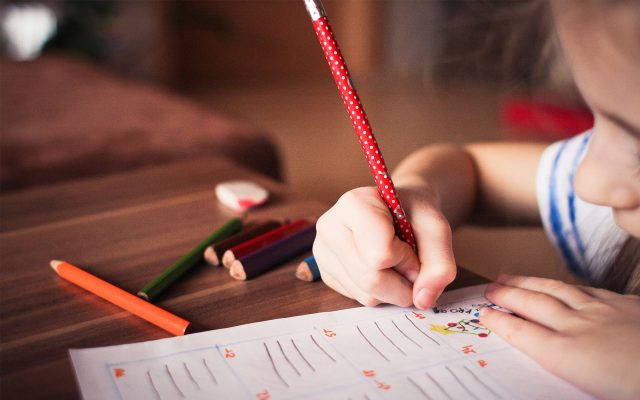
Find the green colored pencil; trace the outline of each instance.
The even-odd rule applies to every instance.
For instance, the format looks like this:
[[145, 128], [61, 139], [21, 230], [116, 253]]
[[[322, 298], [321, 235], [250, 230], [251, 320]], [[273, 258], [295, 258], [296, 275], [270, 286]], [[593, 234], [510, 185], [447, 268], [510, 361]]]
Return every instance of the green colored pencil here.
[[168, 287], [190, 269], [202, 260], [204, 250], [211, 244], [224, 239], [232, 235], [241, 230], [243, 221], [239, 218], [233, 218], [224, 224], [190, 251], [178, 260], [149, 283], [137, 293], [138, 296], [149, 301], [156, 299], [161, 292]]

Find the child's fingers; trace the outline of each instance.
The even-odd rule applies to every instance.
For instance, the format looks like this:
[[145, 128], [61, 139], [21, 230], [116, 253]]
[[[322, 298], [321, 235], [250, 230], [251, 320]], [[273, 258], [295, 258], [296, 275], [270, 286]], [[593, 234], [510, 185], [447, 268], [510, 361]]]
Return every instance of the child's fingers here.
[[[383, 254], [383, 251], [391, 252], [391, 245], [382, 246], [379, 242], [369, 243], [361, 250], [358, 249], [357, 242], [357, 236], [351, 228], [344, 224], [344, 220], [340, 217], [341, 212], [339, 208], [334, 207], [320, 218], [317, 223], [317, 233], [316, 237], [322, 239], [322, 242], [339, 258], [343, 265], [354, 266], [359, 270], [358, 273], [363, 273], [367, 270], [375, 271], [393, 267], [393, 265], [382, 259], [391, 260], [392, 256], [387, 254]], [[384, 230], [385, 226], [372, 225], [369, 230]], [[375, 257], [381, 261], [374, 263], [370, 262]], [[360, 214], [366, 215], [369, 212], [361, 209]], [[385, 247], [389, 250], [380, 250], [381, 247]]]
[[[344, 287], [329, 271], [323, 270], [319, 267], [321, 271], [321, 278], [324, 283], [332, 289], [344, 296], [348, 298], [355, 299]], [[317, 257], [316, 260], [317, 262]]]
[[488, 300], [517, 314], [529, 320], [555, 330], [562, 328], [572, 321], [575, 314], [565, 303], [547, 294], [517, 287], [505, 286], [497, 283], [493, 283], [487, 286], [485, 295]]
[[314, 256], [320, 270], [322, 279], [327, 285], [345, 296], [353, 299], [366, 306], [374, 306], [380, 304], [379, 300], [363, 291], [356, 286], [347, 273], [344, 267], [330, 249], [322, 240], [317, 238], [313, 247]]
[[[316, 259], [321, 271], [321, 276], [326, 273], [330, 276], [327, 283], [333, 288], [336, 281], [352, 299], [353, 298], [365, 306], [374, 306], [383, 302], [405, 307], [411, 305], [411, 284], [400, 275], [392, 269], [380, 271], [367, 269], [357, 258], [353, 258], [347, 263], [341, 261], [326, 243], [321, 239], [316, 239], [314, 246], [314, 254], [321, 254], [320, 259]], [[350, 254], [356, 254], [351, 248]]]
[[332, 264], [331, 256], [323, 245], [320, 244], [320, 239], [316, 238], [313, 245], [313, 254], [321, 274], [321, 278], [324, 283], [331, 288], [346, 297], [350, 298], [354, 298], [333, 275], [332, 271], [325, 266], [331, 265], [335, 265], [335, 260]]
[[353, 241], [348, 245], [356, 249], [360, 260], [369, 268], [373, 270], [382, 270], [392, 268], [412, 283], [416, 280], [420, 267], [418, 257], [410, 245], [398, 238], [395, 234], [384, 239], [389, 242], [383, 242], [381, 236], [374, 242], [368, 244], [364, 238], [359, 240], [359, 236], [355, 232], [352, 236]]
[[[338, 260], [342, 265], [346, 266], [345, 270], [350, 279], [359, 290], [383, 302], [405, 307], [412, 304], [412, 285], [405, 278], [390, 266], [385, 269], [379, 269], [379, 266], [373, 266], [366, 264], [366, 262], [355, 249], [355, 242], [354, 237], [348, 229], [344, 226], [336, 229], [335, 235], [327, 242]], [[410, 250], [410, 247], [405, 243], [404, 245]], [[417, 257], [413, 255], [416, 260], [415, 263], [417, 266]], [[395, 239], [400, 243], [402, 243], [399, 239]]]
[[386, 270], [370, 272], [356, 276], [352, 273], [351, 277], [356, 287], [368, 296], [376, 299], [380, 302], [392, 304], [402, 307], [408, 307], [412, 305], [412, 284], [392, 268]]
[[604, 289], [598, 288], [579, 285], [578, 284], [577, 288], [586, 293], [598, 299], [603, 300], [614, 300], [619, 298], [620, 294]]
[[363, 304], [370, 305], [373, 299], [379, 302], [384, 302], [401, 306], [408, 306], [412, 304], [411, 284], [401, 275], [389, 266], [381, 271], [379, 266], [373, 266], [366, 264], [356, 249], [353, 233], [343, 225], [332, 221], [333, 215], [327, 213], [318, 223], [319, 228], [315, 246], [317, 252], [330, 253], [333, 260], [326, 260], [334, 264], [322, 266], [329, 269], [331, 273], [355, 298]]
[[543, 293], [556, 298], [562, 301], [572, 308], [578, 309], [585, 303], [592, 301], [592, 296], [588, 294], [576, 287], [557, 280], [543, 278], [520, 276], [500, 275], [496, 280], [496, 282], [506, 285]]
[[456, 265], [452, 248], [451, 229], [445, 218], [431, 209], [423, 214], [413, 216], [414, 230], [419, 251], [420, 265], [420, 271], [418, 277], [414, 283], [413, 294], [414, 303], [418, 308], [425, 309], [431, 306], [447, 285], [454, 280], [456, 273]]
[[420, 263], [416, 254], [411, 246], [396, 236], [394, 236], [392, 246], [392, 251], [396, 254], [397, 260], [394, 265], [394, 270], [401, 275], [411, 283], [414, 283], [418, 276], [420, 268]]
[[350, 242], [346, 247], [349, 253], [355, 248], [364, 264], [371, 268], [379, 270], [393, 268], [412, 283], [416, 279], [419, 269], [419, 260], [411, 247], [396, 236], [391, 214], [375, 188], [366, 187], [352, 190], [341, 197], [335, 207], [328, 213], [323, 216], [319, 222], [321, 232], [333, 248], [345, 248], [344, 244], [339, 243], [345, 235], [335, 230], [345, 227], [353, 237], [353, 246]]
[[510, 314], [485, 307], [480, 311], [480, 320], [482, 324], [506, 341], [543, 365], [543, 367], [548, 368], [552, 366], [556, 347], [552, 341], [560, 337], [557, 334], [550, 330], [533, 322], [522, 319]]
[[353, 232], [355, 244], [366, 264], [379, 269], [383, 269], [396, 266], [405, 255], [398, 253], [394, 247], [395, 230], [391, 213], [374, 188], [370, 187], [365, 187], [352, 190], [344, 194], [336, 205], [336, 218], [343, 222], [347, 229]]

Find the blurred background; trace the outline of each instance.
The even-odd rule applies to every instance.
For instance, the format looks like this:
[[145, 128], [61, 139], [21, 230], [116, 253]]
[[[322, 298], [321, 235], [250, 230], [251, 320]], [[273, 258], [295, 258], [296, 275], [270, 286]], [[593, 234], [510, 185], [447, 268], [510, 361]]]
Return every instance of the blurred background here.
[[[302, 1], [183, 1], [67, 0], [11, 1], [0, 1], [0, 26], [3, 51], [0, 72], [0, 190], [5, 194], [34, 187], [208, 155], [221, 155], [288, 184], [294, 192], [332, 204], [346, 189], [373, 184]], [[554, 37], [544, 2], [483, 0], [479, 1], [415, 1], [325, 0], [325, 8], [390, 169], [412, 150], [436, 142], [462, 142], [496, 140], [558, 140], [588, 129], [593, 122], [573, 84], [572, 78]], [[491, 277], [499, 271], [519, 272], [535, 268], [543, 274], [567, 278], [539, 228], [501, 230], [464, 228], [455, 237], [458, 262]]]

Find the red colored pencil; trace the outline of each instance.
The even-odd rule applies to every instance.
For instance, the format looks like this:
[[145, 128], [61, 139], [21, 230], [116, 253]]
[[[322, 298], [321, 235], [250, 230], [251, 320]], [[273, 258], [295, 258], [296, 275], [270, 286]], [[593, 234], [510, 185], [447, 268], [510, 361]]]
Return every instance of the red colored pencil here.
[[356, 90], [350, 78], [348, 70], [328, 21], [324, 8], [320, 0], [305, 0], [306, 8], [313, 21], [313, 25], [337, 86], [339, 90], [366, 158], [380, 194], [392, 213], [396, 234], [416, 250], [417, 248], [412, 228], [401, 205], [394, 186], [392, 182], [378, 145]]
[[304, 228], [310, 225], [310, 221], [300, 219], [270, 231], [236, 246], [233, 247], [225, 252], [222, 259], [223, 264], [226, 268], [230, 268], [233, 262], [237, 259], [243, 256], [265, 247], [272, 243]]

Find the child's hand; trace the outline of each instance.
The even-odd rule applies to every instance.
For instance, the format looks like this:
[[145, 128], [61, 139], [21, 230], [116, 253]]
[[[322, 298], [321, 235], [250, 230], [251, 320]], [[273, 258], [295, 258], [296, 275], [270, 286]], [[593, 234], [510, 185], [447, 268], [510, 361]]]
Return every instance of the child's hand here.
[[480, 313], [481, 322], [505, 340], [537, 361], [549, 371], [600, 398], [637, 399], [640, 389], [640, 296], [622, 295], [602, 289], [573, 286], [558, 281], [540, 278], [503, 276], [487, 288], [486, 295], [487, 299], [514, 312], [523, 318], [487, 308]]
[[337, 203], [318, 220], [316, 239], [312, 248], [324, 282], [333, 289], [368, 306], [372, 306], [382, 303], [389, 303], [405, 307], [413, 304], [423, 309], [432, 305], [447, 284], [454, 279], [456, 271], [451, 242], [451, 228], [439, 209], [427, 194], [407, 191], [402, 193], [403, 206], [410, 217], [419, 250], [421, 263], [410, 246], [396, 237], [391, 214], [375, 188], [365, 187], [349, 191], [339, 199]]

